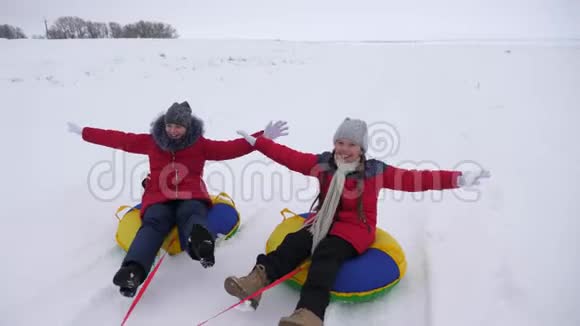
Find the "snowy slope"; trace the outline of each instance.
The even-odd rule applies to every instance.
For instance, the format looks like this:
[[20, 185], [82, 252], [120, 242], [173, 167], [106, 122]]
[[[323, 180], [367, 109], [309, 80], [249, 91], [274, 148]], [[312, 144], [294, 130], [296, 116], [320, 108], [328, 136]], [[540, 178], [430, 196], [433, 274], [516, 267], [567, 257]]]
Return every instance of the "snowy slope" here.
[[[580, 315], [575, 307], [580, 302], [578, 192], [575, 182], [580, 179], [579, 132], [576, 125], [580, 118], [580, 43], [399, 43], [314, 43], [182, 40], [0, 41], [0, 104], [4, 117], [1, 132], [3, 185], [0, 189], [1, 213], [0, 325], [118, 325], [132, 301], [119, 295], [111, 280], [124, 254], [113, 241], [117, 223], [113, 213], [121, 205], [139, 203], [140, 180], [148, 167], [144, 158], [89, 144], [66, 132], [65, 122], [136, 132], [148, 132], [149, 123], [174, 101], [187, 100], [206, 123], [206, 136], [216, 139], [235, 139], [237, 129], [259, 130], [271, 119], [288, 120], [291, 133], [280, 142], [303, 151], [318, 152], [330, 149], [332, 133], [346, 115], [365, 119], [372, 127], [371, 155], [390, 164], [413, 168], [469, 169], [479, 165], [492, 171], [492, 177], [477, 192], [455, 191], [409, 195], [385, 190], [379, 205], [379, 225], [400, 240], [409, 261], [408, 275], [391, 293], [373, 302], [359, 305], [332, 304], [327, 312], [326, 325], [417, 325], [440, 326], [487, 325], [579, 325]], [[286, 207], [301, 213], [308, 208], [315, 193], [315, 183], [272, 163], [257, 152], [243, 158], [207, 165], [206, 178], [213, 194], [224, 190], [233, 196], [242, 214], [242, 229], [236, 237], [218, 246], [216, 267], [206, 270], [183, 255], [167, 259], [130, 319], [128, 325], [191, 325], [208, 318], [235, 301], [223, 291], [223, 280], [227, 275], [247, 273], [280, 218], [279, 211]], [[266, 293], [257, 312], [230, 311], [207, 325], [272, 325], [292, 311], [299, 293], [282, 285]]]

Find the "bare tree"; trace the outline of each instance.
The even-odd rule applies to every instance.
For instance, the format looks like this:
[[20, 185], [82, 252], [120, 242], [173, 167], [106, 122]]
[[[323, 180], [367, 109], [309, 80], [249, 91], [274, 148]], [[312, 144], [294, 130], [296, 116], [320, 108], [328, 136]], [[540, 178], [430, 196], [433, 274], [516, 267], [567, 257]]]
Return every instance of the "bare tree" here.
[[123, 28], [123, 37], [126, 38], [143, 38], [145, 33], [144, 28], [145, 23], [142, 21], [139, 22], [125, 25]]
[[66, 16], [57, 19], [53, 25], [49, 28], [48, 33], [48, 37], [52, 39], [71, 39], [88, 38], [89, 35], [87, 23], [82, 19], [78, 17]]
[[130, 38], [177, 38], [178, 36], [176, 31], [171, 25], [157, 22], [153, 22], [139, 21], [139, 22], [131, 24], [124, 26], [123, 31], [123, 37]]
[[108, 24], [96, 22], [92, 22], [88, 21], [87, 23], [86, 21], [87, 33], [87, 38], [94, 38], [92, 39], [101, 38], [107, 38], [109, 37], [109, 33], [107, 25]]
[[152, 37], [163, 38], [177, 38], [178, 36], [177, 32], [176, 31], [172, 26], [168, 24], [161, 23], [155, 22], [157, 23], [152, 23]]
[[123, 36], [123, 27], [119, 24], [115, 22], [110, 22], [109, 25], [109, 37], [116, 38], [122, 38]]
[[28, 37], [24, 34], [24, 33], [21, 28], [13, 26], [6, 24], [2, 25], [0, 25], [0, 38], [13, 39], [23, 39]]

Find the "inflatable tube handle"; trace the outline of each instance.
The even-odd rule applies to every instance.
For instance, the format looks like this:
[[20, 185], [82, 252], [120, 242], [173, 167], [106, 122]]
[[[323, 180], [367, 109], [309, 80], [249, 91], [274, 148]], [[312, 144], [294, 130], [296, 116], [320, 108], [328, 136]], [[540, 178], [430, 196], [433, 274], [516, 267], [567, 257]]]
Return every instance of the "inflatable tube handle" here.
[[122, 205], [124, 206], [119, 207], [115, 214], [115, 217], [120, 221], [121, 219], [118, 214], [122, 211], [128, 208], [132, 208], [133, 207], [126, 205]]
[[226, 199], [230, 201], [234, 207], [236, 206], [234, 201], [233, 200], [227, 193], [223, 192], [220, 193], [215, 197], [219, 198], [221, 197]]
[[284, 209], [280, 211], [280, 215], [281, 214], [283, 218], [283, 222], [288, 216], [285, 214], [292, 214], [292, 216], [295, 216], [299, 214], [294, 213], [294, 212], [287, 208], [284, 208]]

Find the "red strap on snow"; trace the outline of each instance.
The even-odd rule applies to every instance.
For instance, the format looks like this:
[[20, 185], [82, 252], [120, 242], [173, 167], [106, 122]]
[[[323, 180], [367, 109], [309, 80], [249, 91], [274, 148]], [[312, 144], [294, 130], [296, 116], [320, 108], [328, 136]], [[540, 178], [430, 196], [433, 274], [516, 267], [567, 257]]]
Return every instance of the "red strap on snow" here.
[[[131, 305], [124, 318], [120, 326], [124, 326], [135, 307], [138, 303], [145, 292], [156, 273], [163, 261], [168, 252], [166, 250], [152, 271], [148, 276], [139, 290]], [[172, 245], [176, 238], [174, 238], [168, 246], [168, 249]]]
[[294, 270], [290, 272], [274, 282], [263, 288], [259, 290], [247, 297], [232, 305], [206, 320], [197, 324], [197, 326], [201, 326], [223, 314], [232, 309], [236, 307], [244, 302], [253, 298], [261, 294], [271, 288], [287, 280], [299, 272], [303, 267], [299, 267]]

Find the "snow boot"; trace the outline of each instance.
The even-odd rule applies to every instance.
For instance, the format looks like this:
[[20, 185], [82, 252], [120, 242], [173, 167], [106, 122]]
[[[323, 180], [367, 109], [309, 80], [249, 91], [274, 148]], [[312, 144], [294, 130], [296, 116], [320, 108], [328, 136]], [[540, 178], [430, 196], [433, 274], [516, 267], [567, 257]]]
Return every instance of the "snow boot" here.
[[188, 239], [188, 244], [189, 248], [188, 252], [191, 258], [195, 260], [199, 260], [201, 264], [204, 268], [212, 267], [215, 263], [215, 258], [214, 253], [215, 247], [215, 243], [213, 238], [209, 231], [204, 227], [198, 224], [195, 224], [192, 229], [192, 230]]
[[[241, 300], [253, 294], [264, 287], [269, 284], [269, 283], [264, 265], [258, 264], [253, 269], [248, 275], [240, 278], [233, 276], [226, 278], [224, 283], [224, 287], [227, 293]], [[261, 294], [249, 300], [253, 309], [257, 309], [257, 307], [261, 298]]]
[[114, 276], [113, 281], [114, 284], [120, 287], [120, 293], [125, 296], [130, 297], [134, 296], [138, 287], [142, 284], [145, 278], [145, 273], [144, 268], [137, 263], [131, 262], [126, 265], [121, 267]]
[[278, 326], [322, 326], [323, 322], [318, 316], [309, 310], [305, 308], [299, 308], [293, 312], [291, 316], [281, 318], [279, 322]]

